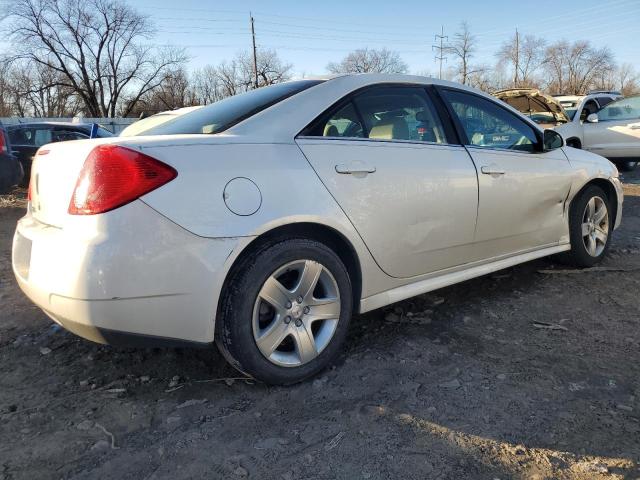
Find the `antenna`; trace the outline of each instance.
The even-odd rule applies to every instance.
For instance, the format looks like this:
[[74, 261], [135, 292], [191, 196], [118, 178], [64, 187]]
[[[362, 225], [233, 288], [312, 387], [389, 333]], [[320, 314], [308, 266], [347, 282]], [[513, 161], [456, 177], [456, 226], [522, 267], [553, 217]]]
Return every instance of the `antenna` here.
[[435, 56], [435, 60], [439, 62], [439, 79], [442, 79], [442, 65], [443, 61], [447, 62], [447, 58], [444, 54], [446, 48], [443, 41], [448, 40], [448, 36], [444, 36], [444, 28], [445, 27], [441, 26], [441, 34], [435, 34], [435, 42], [440, 44], [432, 45], [432, 50], [436, 50], [438, 54]]

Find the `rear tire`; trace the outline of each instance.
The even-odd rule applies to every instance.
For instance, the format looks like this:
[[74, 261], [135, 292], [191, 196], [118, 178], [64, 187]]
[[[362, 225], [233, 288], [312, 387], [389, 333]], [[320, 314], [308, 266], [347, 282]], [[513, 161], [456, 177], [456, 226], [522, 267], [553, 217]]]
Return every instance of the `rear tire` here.
[[296, 383], [316, 374], [335, 360], [346, 337], [353, 307], [352, 288], [347, 270], [337, 254], [322, 243], [309, 239], [297, 238], [266, 244], [247, 256], [233, 271], [223, 294], [216, 325], [216, 342], [224, 357], [238, 370], [268, 384], [286, 385]]
[[560, 260], [577, 267], [590, 267], [600, 262], [609, 249], [614, 219], [611, 215], [610, 201], [602, 188], [594, 185], [589, 185], [578, 194], [571, 204], [569, 216], [569, 225], [571, 250], [559, 256]]

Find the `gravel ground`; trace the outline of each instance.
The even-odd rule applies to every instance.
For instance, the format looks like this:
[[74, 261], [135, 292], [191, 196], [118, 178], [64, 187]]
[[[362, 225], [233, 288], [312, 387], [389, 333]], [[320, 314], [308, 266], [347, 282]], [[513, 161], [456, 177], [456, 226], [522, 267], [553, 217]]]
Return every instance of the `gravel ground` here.
[[623, 227], [617, 233], [603, 269], [574, 272], [544, 259], [405, 301], [354, 319], [346, 350], [339, 362], [314, 380], [289, 388], [269, 387], [240, 378], [215, 350], [156, 349], [143, 350], [121, 349], [96, 345], [60, 330], [17, 289], [10, 266], [11, 239], [16, 220], [24, 213], [24, 191], [0, 201], [0, 479], [75, 478], [128, 479], [244, 478], [277, 479], [384, 479], [393, 478], [426, 479], [640, 479], [640, 338], [637, 289], [640, 282], [640, 171], [627, 177]]

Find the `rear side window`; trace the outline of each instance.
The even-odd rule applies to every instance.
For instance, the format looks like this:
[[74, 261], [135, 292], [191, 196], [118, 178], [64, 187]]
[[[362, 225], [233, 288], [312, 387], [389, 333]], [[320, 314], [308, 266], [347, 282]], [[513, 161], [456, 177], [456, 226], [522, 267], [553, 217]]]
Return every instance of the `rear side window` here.
[[370, 88], [349, 98], [348, 101], [327, 114], [324, 114], [302, 133], [306, 136], [316, 136], [346, 138], [366, 138], [380, 140], [397, 140], [420, 141], [435, 143], [446, 143], [447, 141], [442, 124], [424, 88], [399, 86], [382, 86]]
[[455, 90], [442, 90], [443, 95], [457, 117], [467, 137], [469, 145], [478, 147], [514, 150], [529, 152], [535, 151], [538, 140], [534, 129], [524, 121], [494, 102], [475, 95]]
[[260, 88], [244, 93], [230, 97], [189, 113], [177, 117], [162, 124], [136, 133], [136, 135], [166, 135], [189, 134], [212, 134], [219, 133], [277, 103], [306, 89], [319, 84], [323, 80], [299, 80]]

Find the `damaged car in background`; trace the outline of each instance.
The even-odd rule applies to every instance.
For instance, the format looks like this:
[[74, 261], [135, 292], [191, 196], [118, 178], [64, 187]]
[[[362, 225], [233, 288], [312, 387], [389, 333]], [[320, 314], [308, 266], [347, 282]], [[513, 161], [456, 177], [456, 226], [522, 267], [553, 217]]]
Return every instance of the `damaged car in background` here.
[[[616, 92], [596, 92], [583, 96], [551, 96], [543, 94], [538, 89], [510, 89], [498, 91], [492, 94], [545, 128], [553, 128], [563, 136], [567, 146], [594, 152], [607, 158], [623, 170], [627, 171], [635, 169], [640, 159], [640, 97], [633, 97], [626, 99]], [[566, 111], [563, 104], [570, 108]]]

